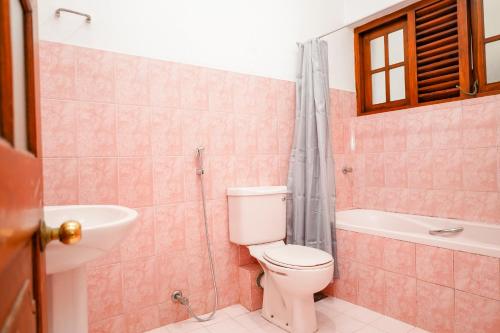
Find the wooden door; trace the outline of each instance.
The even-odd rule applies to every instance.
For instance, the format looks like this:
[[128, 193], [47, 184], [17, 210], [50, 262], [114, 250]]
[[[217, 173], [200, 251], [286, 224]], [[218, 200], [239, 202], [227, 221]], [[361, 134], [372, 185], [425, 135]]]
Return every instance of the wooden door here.
[[31, 0], [0, 0], [0, 333], [17, 332], [46, 332], [44, 293], [45, 264], [43, 255], [40, 251], [38, 232], [42, 216], [42, 177], [40, 156], [38, 77], [37, 60], [36, 3]]

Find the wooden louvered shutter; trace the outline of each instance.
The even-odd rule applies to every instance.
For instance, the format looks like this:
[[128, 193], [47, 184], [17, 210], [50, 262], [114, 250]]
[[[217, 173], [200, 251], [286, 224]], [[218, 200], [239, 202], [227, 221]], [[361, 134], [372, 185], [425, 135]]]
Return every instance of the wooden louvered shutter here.
[[[466, 1], [456, 0], [440, 0], [417, 9], [414, 13], [415, 27], [417, 90], [418, 94], [417, 99], [419, 103], [442, 100], [452, 98], [460, 97], [461, 93], [458, 87], [462, 87], [464, 91], [469, 91], [469, 81], [467, 75], [459, 76], [465, 65], [465, 72], [469, 66], [467, 20], [466, 8], [461, 9], [462, 1], [466, 6]], [[461, 27], [464, 20], [466, 25]], [[465, 9], [465, 13], [460, 12]], [[466, 47], [462, 47], [464, 42]]]

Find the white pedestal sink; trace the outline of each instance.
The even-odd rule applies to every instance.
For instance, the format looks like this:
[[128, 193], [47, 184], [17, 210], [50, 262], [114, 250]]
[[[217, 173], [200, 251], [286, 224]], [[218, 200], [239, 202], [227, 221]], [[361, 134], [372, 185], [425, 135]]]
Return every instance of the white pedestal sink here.
[[74, 205], [70, 206], [44, 206], [44, 215], [47, 226], [55, 228], [60, 226], [64, 221], [75, 220], [81, 223], [82, 237], [79, 243], [71, 245], [65, 245], [59, 242], [50, 242], [45, 250], [46, 256], [46, 271], [48, 275], [47, 284], [49, 333], [88, 333], [87, 306], [87, 290], [85, 264], [104, 255], [126, 237], [138, 215], [136, 211], [125, 207], [109, 205]]

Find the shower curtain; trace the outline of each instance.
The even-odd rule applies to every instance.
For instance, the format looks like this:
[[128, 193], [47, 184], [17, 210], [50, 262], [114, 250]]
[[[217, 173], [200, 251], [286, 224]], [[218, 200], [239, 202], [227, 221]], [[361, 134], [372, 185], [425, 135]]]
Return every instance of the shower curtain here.
[[331, 253], [335, 261], [335, 277], [338, 273], [336, 255], [335, 216], [335, 191], [334, 166], [330, 138], [329, 115], [329, 90], [327, 46], [326, 42], [315, 39], [299, 45], [299, 58], [296, 85], [296, 112], [294, 136], [289, 165], [288, 182], [287, 186], [290, 198], [287, 207], [287, 243], [303, 245], [320, 249]]

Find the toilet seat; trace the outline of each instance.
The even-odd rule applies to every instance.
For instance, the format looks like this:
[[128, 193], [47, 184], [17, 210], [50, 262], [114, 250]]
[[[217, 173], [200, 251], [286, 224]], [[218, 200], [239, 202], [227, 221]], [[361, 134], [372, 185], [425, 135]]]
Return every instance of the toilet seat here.
[[318, 249], [297, 245], [283, 245], [283, 246], [268, 248], [263, 255], [263, 259], [272, 264], [286, 268], [299, 270], [318, 269], [333, 265], [333, 257], [328, 253]]

